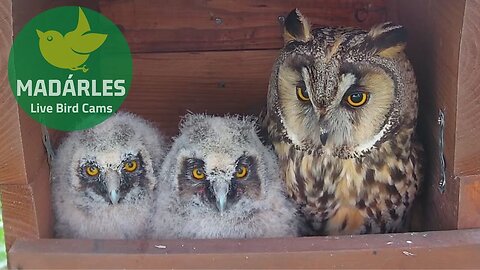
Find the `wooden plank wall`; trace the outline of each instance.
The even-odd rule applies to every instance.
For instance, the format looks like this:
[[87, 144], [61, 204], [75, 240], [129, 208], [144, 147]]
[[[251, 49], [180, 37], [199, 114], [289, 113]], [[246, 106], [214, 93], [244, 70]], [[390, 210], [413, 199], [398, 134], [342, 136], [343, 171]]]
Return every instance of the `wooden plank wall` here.
[[458, 65], [458, 77], [457, 114], [455, 145], [455, 174], [459, 179], [460, 184], [458, 228], [480, 228], [480, 164], [479, 160], [480, 154], [480, 81], [480, 76], [477, 74], [480, 70], [480, 29], [477, 24], [480, 20], [480, 1], [466, 1], [464, 20], [462, 31], [462, 38], [460, 46], [460, 57]]
[[15, 99], [10, 90], [7, 74], [8, 59], [11, 45], [13, 41], [12, 22], [12, 6], [10, 1], [2, 1], [0, 4], [0, 106], [0, 126], [0, 136], [3, 142], [10, 142], [0, 144], [0, 153], [9, 153], [9, 155], [0, 154], [0, 167], [1, 183], [6, 183], [11, 184], [25, 182], [26, 175], [21, 142], [19, 138], [20, 130], [18, 123], [18, 110]]
[[[41, 173], [32, 171], [39, 168], [38, 158], [42, 158], [41, 146], [41, 136], [36, 140], [26, 142], [36, 134], [34, 130], [30, 130], [31, 134], [24, 134], [22, 128], [21, 122], [22, 115], [10, 89], [7, 74], [7, 66], [10, 49], [13, 39], [13, 28], [12, 5], [12, 1], [0, 1], [0, 105], [0, 135], [1, 141], [0, 154], [0, 190], [2, 194], [2, 208], [7, 245], [7, 249], [16, 238], [39, 238], [41, 232], [47, 230], [48, 221], [41, 229], [37, 221], [34, 199], [29, 182], [34, 179], [34, 175], [43, 176]], [[38, 146], [34, 146], [26, 151], [26, 144], [30, 145], [36, 143], [40, 143]], [[49, 174], [43, 174], [44, 178]], [[34, 123], [30, 123], [33, 128]], [[21, 138], [23, 134], [26, 138]]]
[[61, 5], [80, 3], [91, 8], [95, 8], [97, 2], [92, 0], [85, 1], [43, 0], [32, 1], [24, 0], [2, 0], [0, 4], [0, 116], [0, 154], [0, 190], [2, 194], [2, 208], [7, 250], [16, 239], [34, 239], [52, 237], [52, 219], [50, 199], [49, 168], [44, 147], [42, 141], [41, 127], [22, 110], [17, 105], [9, 86], [7, 72], [7, 64], [13, 37], [23, 26], [27, 22], [37, 14], [47, 9]]
[[179, 118], [189, 111], [196, 112], [205, 112], [210, 114], [239, 113], [256, 115], [265, 104], [268, 81], [272, 64], [278, 52], [274, 50], [253, 50], [249, 51], [226, 52], [166, 53], [135, 54], [134, 58], [135, 72], [134, 80], [129, 94], [123, 106], [127, 110], [141, 115], [157, 122], [163, 132], [171, 136], [177, 134]]
[[462, 30], [462, 38], [460, 46], [460, 57], [458, 65], [458, 92], [457, 101], [458, 105], [456, 133], [455, 166], [455, 171], [456, 175], [480, 175], [480, 167], [478, 159], [476, 157], [480, 156], [480, 122], [480, 78], [477, 74], [480, 70], [480, 29], [477, 24], [480, 20], [480, 1], [467, 1], [465, 8], [464, 22]]
[[166, 134], [172, 136], [177, 133], [179, 118], [188, 111], [217, 114], [231, 113], [258, 114], [265, 104], [268, 81], [274, 60], [283, 44], [281, 18], [297, 7], [308, 17], [313, 26], [324, 25], [342, 25], [368, 28], [386, 19], [386, 8], [384, 0], [335, 0], [271, 1], [263, 0], [231, 1], [182, 0], [162, 1], [161, 5], [152, 0], [101, 0], [99, 4], [100, 11], [115, 22], [124, 33], [133, 51], [134, 65], [134, 78], [130, 93], [122, 108], [139, 114], [157, 123]]
[[[422, 224], [430, 229], [436, 230], [455, 229], [458, 217], [458, 194], [459, 186], [454, 174], [456, 110], [457, 80], [461, 33], [465, 1], [452, 1], [446, 0], [432, 1], [398, 0], [396, 7], [399, 23], [405, 25], [409, 32], [409, 38], [407, 46], [407, 52], [415, 68], [420, 92], [420, 104], [418, 128], [424, 143], [427, 158], [426, 177], [422, 192], [422, 200], [418, 202], [424, 209]], [[439, 126], [437, 121], [440, 108], [444, 110], [446, 118], [445, 135], [445, 154], [447, 169], [447, 188], [445, 194], [439, 193], [438, 184], [440, 176], [438, 141], [439, 143]]]
[[[424, 186], [422, 199], [419, 203], [425, 211], [421, 215], [423, 228], [439, 230], [480, 227], [480, 164], [477, 159], [480, 154], [480, 139], [478, 135], [480, 122], [480, 109], [478, 105], [480, 89], [480, 80], [476, 73], [480, 68], [480, 58], [478, 54], [480, 39], [480, 34], [477, 22], [480, 18], [480, 1], [458, 1], [438, 0], [418, 1], [410, 0], [402, 1], [393, 1], [393, 9], [397, 11], [397, 22], [406, 25], [409, 31], [409, 42], [407, 51], [415, 67], [420, 90], [420, 109], [419, 130], [424, 142], [428, 159], [426, 182]], [[439, 166], [439, 126], [437, 121], [439, 108], [444, 110], [446, 116], [445, 151], [447, 170], [446, 192], [442, 195], [438, 188], [440, 167]]]
[[97, 0], [37, 0], [33, 1], [29, 0], [7, 0], [13, 2], [13, 11], [14, 25], [13, 23], [14, 34], [18, 33], [28, 21], [41, 12], [51, 8], [68, 5], [77, 5], [87, 7], [98, 11], [98, 5]]
[[281, 27], [280, 18], [287, 15], [293, 8], [297, 7], [308, 17], [313, 26], [324, 25], [340, 25], [368, 27], [385, 19], [385, 0], [289, 0], [285, 1], [253, 0], [236, 1], [232, 0], [217, 0], [213, 1], [201, 0], [169, 0], [160, 2], [153, 0], [100, 0], [100, 11], [115, 22], [123, 31], [128, 40], [133, 52], [202, 51], [260, 49], [277, 49], [282, 46]]

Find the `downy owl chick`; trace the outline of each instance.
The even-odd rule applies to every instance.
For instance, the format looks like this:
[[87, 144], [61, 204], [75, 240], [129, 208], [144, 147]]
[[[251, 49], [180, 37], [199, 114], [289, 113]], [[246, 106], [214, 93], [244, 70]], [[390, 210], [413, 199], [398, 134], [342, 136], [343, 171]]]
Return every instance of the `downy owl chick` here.
[[264, 123], [279, 158], [289, 195], [293, 198], [304, 217], [307, 225], [305, 234], [336, 234], [379, 233], [400, 231], [404, 228], [409, 210], [422, 178], [420, 160], [422, 149], [414, 138], [417, 115], [417, 87], [413, 70], [404, 53], [406, 34], [403, 27], [387, 23], [374, 27], [370, 31], [348, 28], [322, 28], [311, 30], [307, 20], [295, 9], [286, 17], [284, 33], [285, 44], [274, 66], [269, 86], [267, 114]]
[[153, 190], [157, 180], [157, 175], [166, 152], [166, 141], [158, 131], [147, 121], [130, 113], [118, 113], [105, 121], [90, 129], [70, 133], [60, 146], [53, 164], [52, 192], [54, 213], [56, 218], [55, 230], [58, 237], [67, 238], [131, 239], [140, 238], [145, 236], [153, 202]]
[[152, 221], [153, 237], [160, 238], [240, 238], [290, 236], [295, 236], [297, 231], [296, 209], [283, 192], [276, 155], [261, 143], [256, 132], [256, 126], [253, 118], [227, 117], [215, 117], [203, 115], [187, 115], [181, 126], [180, 134], [176, 139], [162, 167], [157, 193], [156, 212]]

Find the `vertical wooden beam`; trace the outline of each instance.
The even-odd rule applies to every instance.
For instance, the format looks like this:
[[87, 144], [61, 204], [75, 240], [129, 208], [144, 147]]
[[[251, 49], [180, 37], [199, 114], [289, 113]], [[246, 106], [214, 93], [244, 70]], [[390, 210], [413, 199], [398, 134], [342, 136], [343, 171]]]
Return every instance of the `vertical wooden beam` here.
[[0, 187], [3, 210], [2, 208], [5, 234], [8, 249], [15, 239], [21, 237], [34, 238], [38, 236], [38, 232], [34, 212], [33, 195], [28, 185], [21, 133], [20, 122], [18, 111], [18, 107], [9, 86], [7, 70], [9, 54], [13, 39], [13, 29], [12, 2], [9, 0], [0, 1], [0, 143]]
[[480, 49], [480, 29], [477, 22], [480, 21], [480, 0], [468, 0], [466, 2], [462, 33], [462, 37], [460, 47], [460, 56], [458, 66], [459, 72], [457, 102], [457, 112], [455, 160], [455, 174], [458, 178], [460, 183], [458, 228], [480, 228], [480, 165], [479, 161], [480, 153], [480, 78], [477, 73], [480, 72], [480, 56], [478, 52]]
[[16, 238], [24, 237], [29, 238], [38, 236], [33, 204], [33, 195], [26, 184], [28, 183], [21, 135], [20, 123], [17, 104], [9, 86], [7, 69], [10, 50], [13, 40], [13, 29], [12, 2], [9, 0], [0, 1], [0, 143], [0, 187], [3, 210], [2, 208], [5, 235], [8, 249]]
[[22, 141], [20, 127], [19, 123], [18, 106], [9, 86], [7, 69], [10, 50], [13, 40], [13, 33], [12, 28], [13, 24], [12, 11], [12, 2], [9, 0], [4, 1], [0, 1], [0, 141], [2, 142], [0, 145], [0, 172], [0, 184], [26, 184], [27, 182]]
[[[15, 240], [21, 238], [36, 239], [42, 237], [47, 237], [51, 235], [51, 213], [49, 200], [49, 171], [45, 151], [43, 147], [40, 125], [34, 121], [19, 108], [10, 88], [8, 80], [8, 61], [14, 33], [14, 22], [13, 17], [15, 5], [21, 1], [2, 0], [0, 4], [0, 143], [0, 190], [2, 194], [2, 198], [5, 235], [8, 249]], [[40, 5], [43, 1], [37, 1], [34, 5]]]
[[[49, 167], [47, 161], [45, 150], [43, 146], [40, 124], [31, 119], [24, 111], [19, 108], [10, 88], [8, 80], [8, 61], [14, 35], [32, 18], [39, 13], [53, 7], [65, 5], [81, 5], [98, 10], [98, 2], [93, 0], [38, 0], [34, 1], [26, 0], [0, 0], [0, 7], [0, 154], [0, 190], [2, 194], [3, 211], [5, 234], [8, 249], [16, 239], [34, 239], [52, 237], [53, 222], [50, 199]], [[58, 133], [55, 133], [54, 138], [58, 138]]]
[[458, 66], [458, 76], [457, 115], [455, 161], [455, 173], [458, 176], [473, 175], [480, 175], [480, 165], [479, 161], [480, 153], [480, 77], [478, 74], [480, 71], [480, 30], [478, 23], [480, 20], [480, 1], [476, 0], [466, 1], [465, 12], [462, 30], [462, 37], [460, 47], [460, 56]]
[[[52, 236], [52, 227], [53, 222], [50, 199], [49, 168], [45, 151], [43, 145], [40, 125], [29, 117], [24, 111], [19, 108], [9, 86], [7, 68], [10, 50], [14, 37], [29, 20], [42, 11], [53, 7], [65, 5], [80, 5], [99, 10], [97, 1], [91, 0], [38, 0], [34, 1], [26, 0], [0, 0], [0, 7], [0, 154], [0, 190], [2, 194], [3, 211], [5, 234], [8, 249], [16, 239], [30, 239], [47, 238]], [[58, 131], [53, 137], [58, 139]]]
[[[406, 26], [409, 36], [407, 47], [407, 52], [416, 72], [420, 93], [420, 105], [418, 129], [425, 146], [427, 161], [425, 170], [426, 176], [423, 185], [422, 200], [417, 205], [422, 206], [425, 211], [421, 216], [424, 229], [437, 230], [455, 229], [458, 223], [459, 195], [459, 183], [455, 178], [456, 139], [457, 97], [459, 84], [458, 75], [459, 71], [460, 43], [464, 18], [465, 4], [471, 1], [459, 0], [455, 1], [447, 0], [426, 0], [422, 1], [410, 0], [396, 0], [394, 6], [397, 12], [397, 22]], [[444, 137], [447, 184], [445, 194], [440, 192], [438, 186], [441, 170], [439, 148], [439, 131], [438, 118], [439, 110], [443, 110], [446, 116]]]

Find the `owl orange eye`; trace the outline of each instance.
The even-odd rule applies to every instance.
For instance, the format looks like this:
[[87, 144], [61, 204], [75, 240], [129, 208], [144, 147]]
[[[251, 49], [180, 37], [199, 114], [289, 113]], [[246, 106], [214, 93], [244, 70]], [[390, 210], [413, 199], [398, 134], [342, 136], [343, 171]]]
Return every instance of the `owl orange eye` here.
[[309, 101], [310, 99], [308, 93], [304, 84], [299, 84], [301, 85], [297, 85], [296, 88], [297, 98], [302, 101]]
[[194, 179], [199, 180], [204, 180], [205, 178], [205, 174], [202, 169], [196, 168], [195, 167], [192, 171], [192, 175]]
[[136, 161], [134, 159], [133, 161], [127, 162], [124, 163], [124, 167], [123, 167], [125, 171], [130, 172], [134, 172], [138, 167], [138, 165]]
[[246, 177], [248, 173], [248, 168], [245, 166], [243, 165], [239, 167], [236, 172], [235, 175], [236, 178], [239, 179]]
[[98, 167], [94, 166], [87, 166], [86, 169], [86, 173], [90, 176], [95, 176], [99, 174], [99, 170]]
[[348, 104], [353, 107], [359, 107], [363, 105], [368, 101], [369, 95], [368, 93], [364, 92], [356, 92], [349, 95], [346, 100], [347, 104]]

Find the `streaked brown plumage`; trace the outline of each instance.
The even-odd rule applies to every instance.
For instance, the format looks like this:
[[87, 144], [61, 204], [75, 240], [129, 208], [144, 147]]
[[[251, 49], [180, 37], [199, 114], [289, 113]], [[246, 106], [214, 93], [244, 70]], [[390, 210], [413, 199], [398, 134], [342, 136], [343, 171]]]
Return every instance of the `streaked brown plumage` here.
[[373, 28], [370, 32], [348, 28], [323, 28], [311, 30], [305, 18], [296, 10], [290, 13], [285, 22], [285, 44], [274, 66], [269, 88], [268, 107], [264, 125], [279, 157], [289, 195], [297, 204], [306, 221], [304, 234], [344, 234], [396, 232], [404, 230], [409, 210], [421, 181], [421, 147], [414, 139], [417, 111], [417, 88], [412, 68], [403, 51], [405, 46], [405, 32], [402, 27], [387, 23]]

